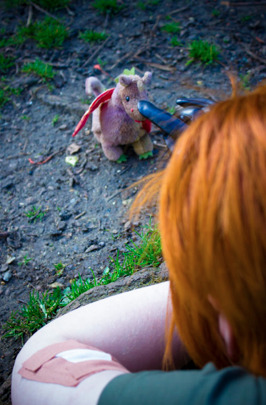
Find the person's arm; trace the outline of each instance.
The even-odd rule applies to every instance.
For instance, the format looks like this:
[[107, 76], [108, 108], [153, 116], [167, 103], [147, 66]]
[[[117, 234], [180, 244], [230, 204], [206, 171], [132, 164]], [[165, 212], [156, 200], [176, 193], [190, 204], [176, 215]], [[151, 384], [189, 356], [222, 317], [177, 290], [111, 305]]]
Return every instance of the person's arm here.
[[[12, 390], [13, 404], [22, 404], [21, 399], [26, 397], [30, 391], [30, 398], [25, 401], [28, 405], [32, 403], [45, 404], [51, 403], [55, 405], [62, 402], [56, 402], [58, 397], [65, 398], [72, 397], [73, 388], [65, 387], [53, 384], [38, 383], [24, 379], [18, 373], [22, 363], [37, 351], [54, 343], [66, 341], [72, 339], [91, 345], [114, 356], [120, 363], [130, 371], [137, 371], [161, 368], [162, 359], [165, 345], [165, 335], [166, 317], [169, 304], [169, 284], [166, 282], [110, 297], [87, 305], [71, 312], [51, 322], [32, 336], [22, 349], [16, 360], [13, 372]], [[106, 371], [94, 375], [86, 379], [75, 388], [75, 404], [96, 404], [100, 394], [107, 383], [122, 372], [114, 371]], [[180, 358], [184, 361], [184, 349], [178, 338], [175, 338], [175, 353], [180, 353]], [[34, 390], [39, 393], [37, 397], [32, 398]]]

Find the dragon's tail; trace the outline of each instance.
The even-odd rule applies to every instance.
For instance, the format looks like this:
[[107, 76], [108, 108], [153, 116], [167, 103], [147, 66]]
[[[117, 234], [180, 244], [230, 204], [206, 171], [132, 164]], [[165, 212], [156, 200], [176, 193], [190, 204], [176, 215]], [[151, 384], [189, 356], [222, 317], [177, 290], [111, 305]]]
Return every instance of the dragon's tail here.
[[98, 78], [92, 76], [88, 78], [87, 78], [85, 82], [85, 90], [86, 94], [90, 95], [94, 95], [96, 97], [105, 91], [105, 89], [103, 85]]

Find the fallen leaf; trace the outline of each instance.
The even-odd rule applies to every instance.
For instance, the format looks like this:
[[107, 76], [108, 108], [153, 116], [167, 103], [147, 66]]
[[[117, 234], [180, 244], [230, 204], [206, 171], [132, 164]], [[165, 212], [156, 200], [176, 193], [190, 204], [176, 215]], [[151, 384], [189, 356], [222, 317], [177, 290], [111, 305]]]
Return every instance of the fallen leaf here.
[[73, 143], [70, 144], [67, 149], [67, 153], [69, 153], [71, 155], [76, 153], [82, 148], [79, 145], [73, 142]]
[[62, 283], [56, 282], [53, 283], [48, 285], [50, 288], [55, 288], [53, 289], [60, 287], [58, 288], [63, 288], [64, 287]]

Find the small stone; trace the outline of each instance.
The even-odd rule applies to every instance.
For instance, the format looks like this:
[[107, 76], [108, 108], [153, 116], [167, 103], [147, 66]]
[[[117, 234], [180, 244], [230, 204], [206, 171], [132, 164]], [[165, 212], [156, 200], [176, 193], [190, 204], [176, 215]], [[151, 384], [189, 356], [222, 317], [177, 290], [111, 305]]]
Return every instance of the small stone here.
[[16, 258], [11, 256], [7, 256], [6, 264], [10, 264], [14, 262], [16, 259]]
[[7, 264], [3, 264], [0, 269], [0, 272], [3, 273], [7, 271], [8, 269], [8, 265]]
[[61, 211], [59, 214], [60, 218], [65, 221], [69, 219], [72, 215], [72, 213], [68, 211]]
[[48, 285], [49, 287], [54, 289], [58, 288], [62, 288], [65, 286], [61, 283], [59, 282], [55, 282], [53, 283]]
[[93, 251], [99, 250], [101, 248], [97, 245], [94, 245], [94, 244], [90, 246], [85, 250], [85, 253], [89, 253]]
[[50, 236], [53, 237], [60, 236], [62, 235], [62, 231], [56, 228], [51, 228], [49, 232]]
[[1, 187], [2, 189], [6, 189], [7, 190], [11, 189], [14, 185], [14, 179], [12, 178], [7, 178], [2, 182]]
[[2, 277], [3, 281], [8, 282], [9, 282], [12, 277], [12, 274], [10, 270], [9, 270], [5, 272]]
[[61, 220], [61, 221], [58, 222], [57, 225], [56, 224], [58, 230], [60, 231], [64, 231], [67, 225], [66, 222]]
[[81, 147], [77, 144], [73, 142], [73, 143], [70, 144], [67, 149], [67, 153], [69, 153], [71, 155], [76, 153], [80, 151]]
[[130, 230], [131, 226], [131, 221], [127, 221], [124, 225], [124, 230], [126, 231]]
[[95, 171], [97, 171], [99, 169], [97, 165], [96, 167], [96, 165], [92, 163], [88, 163], [86, 166], [87, 169], [94, 172]]
[[99, 247], [101, 247], [101, 248], [105, 246], [105, 242], [101, 241], [99, 243]]

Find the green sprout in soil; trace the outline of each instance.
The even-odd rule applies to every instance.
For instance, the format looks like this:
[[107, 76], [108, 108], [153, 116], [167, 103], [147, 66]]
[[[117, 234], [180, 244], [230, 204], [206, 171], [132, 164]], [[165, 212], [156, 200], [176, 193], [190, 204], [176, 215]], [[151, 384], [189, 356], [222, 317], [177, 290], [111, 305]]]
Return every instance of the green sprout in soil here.
[[54, 79], [53, 78], [55, 74], [52, 68], [52, 66], [43, 62], [39, 59], [37, 58], [34, 62], [28, 63], [23, 66], [22, 71], [22, 72], [30, 74], [32, 73], [38, 76], [43, 80], [41, 81], [46, 81], [52, 79]]
[[251, 87], [250, 86], [251, 73], [249, 72], [245, 73], [247, 74], [239, 74], [240, 82], [241, 87], [245, 90], [248, 90], [249, 91]]
[[250, 16], [252, 15], [247, 15], [242, 17], [241, 18], [240, 22], [244, 24], [249, 21], [250, 21], [252, 17]]
[[97, 42], [105, 40], [108, 36], [105, 32], [99, 32], [92, 30], [87, 30], [83, 32], [80, 32], [78, 37], [86, 42]]
[[[12, 95], [18, 96], [21, 93], [22, 89], [18, 88], [13, 88], [7, 85], [2, 85], [1, 81], [0, 83], [0, 107], [1, 107], [8, 102], [9, 102]], [[2, 81], [4, 81], [4, 78], [2, 78]]]
[[216, 18], [220, 16], [220, 11], [216, 9], [213, 9], [211, 14], [212, 14], [213, 17], [217, 17]]
[[58, 121], [60, 117], [60, 115], [58, 114], [56, 114], [53, 119], [52, 122], [53, 127]]
[[39, 207], [33, 206], [32, 209], [26, 212], [25, 215], [28, 219], [29, 222], [34, 222], [34, 224], [37, 220], [41, 221], [43, 218], [45, 214], [46, 213], [42, 211], [41, 207]]
[[18, 263], [19, 266], [25, 265], [26, 266], [32, 259], [28, 257], [27, 253], [23, 258], [21, 262]]
[[217, 60], [219, 53], [215, 45], [211, 44], [207, 41], [199, 40], [195, 40], [190, 44], [189, 51], [189, 56], [190, 58], [186, 65], [188, 65], [195, 61], [199, 61], [206, 65], [213, 63]]
[[180, 23], [178, 22], [171, 22], [166, 24], [161, 27], [161, 30], [167, 32], [167, 33], [176, 34], [180, 33], [181, 28], [180, 27]]
[[161, 0], [148, 0], [144, 1], [139, 1], [136, 6], [140, 9], [144, 11], [145, 9], [146, 11], [146, 8], [150, 6], [154, 6], [158, 5]]
[[[65, 7], [69, 5], [69, 0], [35, 0], [34, 3], [35, 4], [47, 10], [51, 10], [60, 9]], [[6, 7], [11, 8], [20, 6], [24, 6], [29, 4], [32, 2], [29, 0], [5, 0], [5, 3]]]
[[0, 73], [6, 73], [9, 69], [10, 67], [14, 66], [14, 61], [12, 57], [9, 57], [1, 53], [0, 54]]
[[173, 36], [170, 41], [171, 46], [176, 47], [181, 47], [182, 45], [182, 43], [178, 40], [177, 36]]
[[139, 1], [136, 5], [139, 9], [144, 10], [142, 11], [146, 10], [146, 6], [145, 2], [141, 1]]
[[92, 5], [95, 8], [101, 13], [106, 15], [107, 14], [115, 14], [119, 12], [122, 8], [123, 6], [117, 4], [117, 0], [95, 0]]
[[[130, 275], [144, 267], [158, 267], [162, 261], [162, 255], [160, 237], [157, 227], [152, 227], [150, 224], [145, 227], [141, 233], [135, 232], [138, 238], [138, 242], [133, 242], [126, 246], [126, 251], [122, 253], [118, 251], [115, 259], [110, 258], [110, 262], [104, 271], [101, 278], [97, 280], [92, 269], [92, 279], [88, 278], [84, 280], [80, 276], [72, 282], [70, 287], [68, 287], [64, 290], [57, 288], [52, 291], [47, 291], [41, 294], [37, 291], [33, 291], [30, 295], [29, 302], [19, 311], [13, 312], [8, 320], [3, 327], [5, 333], [3, 337], [7, 338], [11, 337], [17, 339], [25, 336], [29, 336], [47, 323], [56, 316], [58, 310], [77, 298], [81, 294], [99, 285], [106, 285], [124, 276]], [[61, 262], [54, 265], [56, 270], [61, 271], [65, 267]]]
[[54, 267], [57, 275], [60, 275], [58, 276], [62, 275], [63, 271], [66, 266], [67, 265], [64, 265], [61, 261], [58, 263], [54, 264]]

